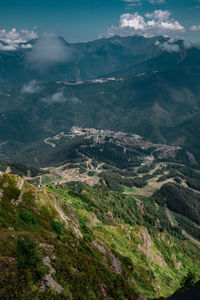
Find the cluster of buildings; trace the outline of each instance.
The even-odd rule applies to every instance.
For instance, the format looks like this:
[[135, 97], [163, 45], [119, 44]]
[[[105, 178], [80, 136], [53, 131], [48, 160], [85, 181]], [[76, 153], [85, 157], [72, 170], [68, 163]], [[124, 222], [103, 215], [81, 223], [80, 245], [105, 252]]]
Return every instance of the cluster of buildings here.
[[96, 134], [105, 136], [110, 137], [126, 137], [128, 135], [132, 138], [137, 139], [142, 138], [138, 135], [134, 134], [127, 134], [129, 133], [119, 131], [117, 132], [110, 130], [106, 129], [106, 130], [91, 128], [83, 128], [75, 126], [73, 126], [71, 130], [72, 133], [78, 135], [83, 135], [87, 134], [94, 135]]

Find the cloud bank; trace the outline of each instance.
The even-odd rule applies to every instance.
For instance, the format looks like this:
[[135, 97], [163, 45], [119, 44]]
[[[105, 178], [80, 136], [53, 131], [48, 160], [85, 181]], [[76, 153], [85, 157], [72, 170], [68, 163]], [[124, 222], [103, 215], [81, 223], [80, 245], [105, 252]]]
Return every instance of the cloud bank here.
[[32, 45], [31, 44], [27, 44], [28, 41], [39, 38], [36, 32], [32, 30], [31, 31], [22, 29], [23, 30], [17, 31], [16, 28], [11, 29], [13, 30], [8, 31], [4, 29], [0, 30], [0, 50], [9, 51], [15, 51], [19, 48], [28, 48], [28, 49], [32, 48]]
[[33, 49], [29, 52], [27, 56], [27, 60], [31, 67], [33, 68], [40, 69], [44, 69], [52, 65], [64, 62], [70, 59], [71, 55], [71, 51], [69, 49], [64, 43], [63, 41], [58, 38], [55, 34], [51, 33], [43, 33], [40, 37], [36, 42]]
[[140, 35], [146, 37], [152, 37], [160, 35], [164, 35], [173, 33], [174, 34], [181, 33], [185, 32], [185, 28], [176, 20], [171, 17], [171, 13], [168, 11], [156, 10], [152, 13], [148, 13], [143, 16], [137, 12], [133, 14], [127, 13], [120, 16], [119, 22], [117, 26], [113, 26], [109, 28], [107, 34], [109, 37], [114, 35], [127, 36], [136, 35]]

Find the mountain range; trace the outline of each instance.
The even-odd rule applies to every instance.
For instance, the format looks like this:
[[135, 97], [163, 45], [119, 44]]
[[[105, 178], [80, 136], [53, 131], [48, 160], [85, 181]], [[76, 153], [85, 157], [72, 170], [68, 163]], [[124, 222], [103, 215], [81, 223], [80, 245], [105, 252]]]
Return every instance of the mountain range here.
[[[148, 39], [141, 37], [115, 37], [108, 39], [101, 39], [93, 42], [76, 44], [71, 45], [62, 40], [65, 46], [73, 50], [74, 56], [70, 61], [47, 67], [43, 69], [30, 69], [26, 58], [31, 49], [23, 49], [13, 52], [1, 52], [2, 65], [0, 70], [1, 84], [2, 88], [0, 96], [0, 122], [1, 132], [0, 141], [7, 154], [5, 158], [15, 158], [11, 152], [12, 147], [22, 150], [28, 145], [42, 140], [63, 130], [69, 130], [72, 126], [91, 127], [118, 130], [139, 134], [156, 142], [178, 145], [184, 147], [194, 155], [197, 161], [200, 157], [199, 146], [200, 142], [198, 132], [199, 128], [200, 100], [199, 94], [200, 86], [198, 78], [200, 73], [200, 49], [193, 47], [185, 48], [183, 41], [172, 42], [166, 38], [160, 37]], [[169, 45], [166, 51], [160, 45]], [[179, 50], [170, 50], [175, 44]]]
[[39, 39], [24, 43], [14, 51], [0, 51], [0, 299], [126, 299], [135, 300], [178, 299], [198, 294], [200, 275], [199, 263], [200, 231], [200, 81], [200, 49], [181, 40], [174, 40], [167, 37], [146, 38], [138, 36], [124, 37], [115, 36], [84, 43], [70, 44], [62, 38], [44, 42]]

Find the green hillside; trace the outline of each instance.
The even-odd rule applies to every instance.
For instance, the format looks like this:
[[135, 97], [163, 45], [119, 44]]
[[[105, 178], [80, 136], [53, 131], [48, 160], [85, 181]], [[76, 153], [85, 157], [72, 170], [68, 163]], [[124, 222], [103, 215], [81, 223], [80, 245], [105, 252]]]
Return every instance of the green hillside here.
[[181, 286], [184, 279], [192, 272], [191, 284], [199, 280], [200, 276], [199, 266], [199, 248], [190, 241], [185, 239], [177, 229], [170, 226], [165, 210], [152, 199], [145, 198], [139, 201], [134, 196], [117, 193], [99, 186], [90, 187], [84, 184], [78, 183], [56, 186], [52, 185], [42, 189], [35, 188], [18, 176], [1, 173], [0, 178], [0, 197], [1, 201], [0, 212], [0, 247], [1, 251], [0, 284], [0, 298], [5, 299], [25, 299], [29, 298], [40, 299], [137, 299], [137, 295], [141, 295], [151, 299], [170, 296]]

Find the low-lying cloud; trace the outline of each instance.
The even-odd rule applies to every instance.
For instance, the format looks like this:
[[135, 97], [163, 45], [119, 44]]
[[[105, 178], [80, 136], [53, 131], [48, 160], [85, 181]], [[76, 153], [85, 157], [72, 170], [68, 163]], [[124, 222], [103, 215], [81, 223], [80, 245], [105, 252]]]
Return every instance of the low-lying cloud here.
[[59, 91], [53, 94], [52, 95], [41, 99], [42, 101], [47, 103], [50, 104], [59, 103], [66, 102], [67, 100], [64, 95], [62, 90]]
[[[169, 52], [170, 53], [177, 52], [181, 51], [180, 45], [178, 44], [178, 40], [176, 39], [171, 39], [173, 38], [169, 39], [164, 42], [160, 42], [159, 40], [155, 42], [155, 45], [159, 47], [163, 51]], [[185, 49], [189, 49], [194, 46], [193, 45], [189, 40], [182, 40], [182, 45]]]
[[159, 45], [162, 50], [170, 53], [177, 52], [181, 51], [180, 50], [180, 48], [178, 44], [172, 44], [168, 42], [165, 42]]
[[24, 85], [21, 90], [21, 93], [26, 94], [32, 94], [39, 93], [41, 91], [41, 87], [38, 81], [37, 80], [33, 80], [31, 81], [27, 84]]
[[71, 55], [71, 51], [69, 49], [65, 44], [64, 41], [60, 40], [54, 33], [43, 33], [40, 37], [36, 42], [33, 49], [27, 54], [27, 60], [30, 65], [32, 68], [41, 69], [41, 70], [46, 68], [52, 65], [64, 62], [70, 59]]
[[51, 105], [49, 104], [67, 103], [65, 102], [72, 104], [80, 104], [82, 101], [78, 98], [75, 96], [66, 97], [64, 94], [64, 89], [61, 88], [56, 92], [50, 96], [42, 98], [41, 101], [45, 103]]
[[190, 49], [193, 45], [189, 40], [184, 40], [183, 43], [184, 48], [186, 49]]

